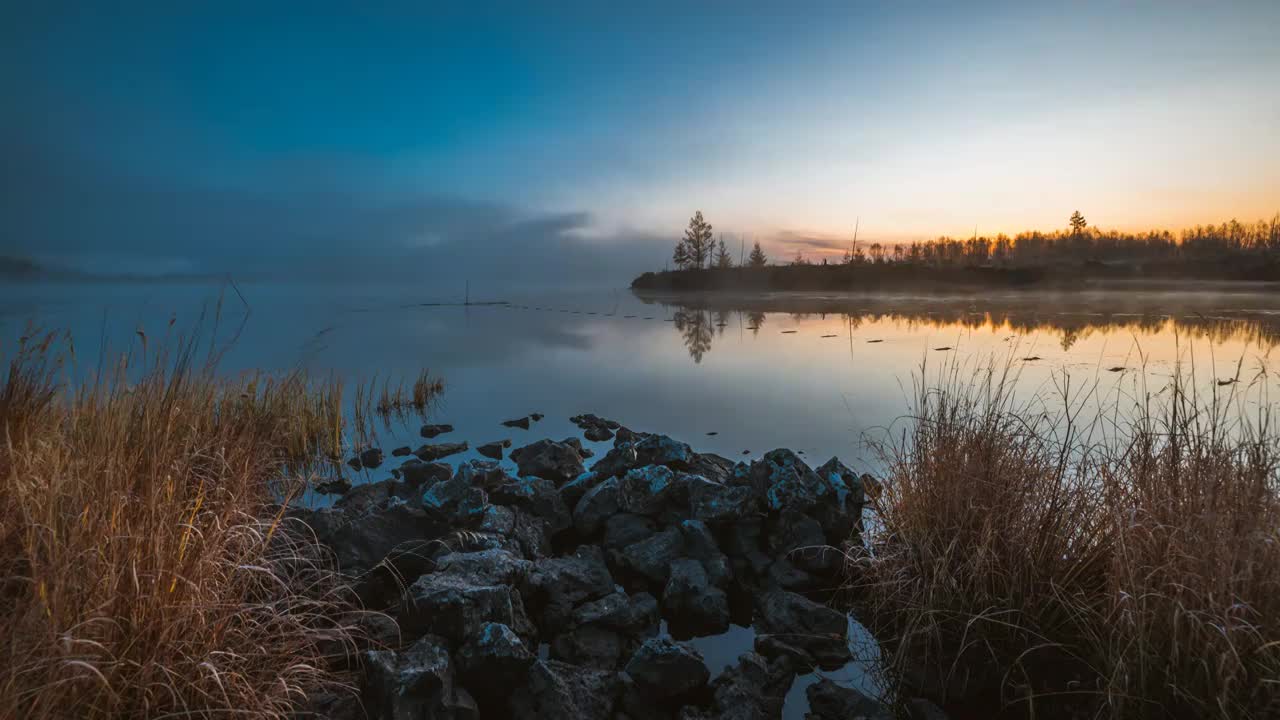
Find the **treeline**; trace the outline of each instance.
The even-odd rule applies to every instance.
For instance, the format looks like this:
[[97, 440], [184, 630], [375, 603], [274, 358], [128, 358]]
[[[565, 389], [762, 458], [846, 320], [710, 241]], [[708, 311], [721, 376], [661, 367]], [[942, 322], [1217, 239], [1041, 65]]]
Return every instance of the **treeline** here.
[[1068, 229], [1050, 232], [1030, 231], [1011, 236], [1003, 234], [959, 239], [944, 236], [935, 240], [896, 244], [851, 242], [840, 260], [815, 263], [798, 254], [788, 264], [770, 264], [757, 242], [749, 263], [736, 267], [721, 241], [717, 246], [712, 239], [711, 227], [698, 212], [672, 255], [677, 271], [644, 274], [632, 284], [637, 288], [683, 290], [718, 289], [849, 289], [852, 285], [872, 289], [920, 285], [977, 285], [1018, 286], [1083, 278], [1116, 279], [1191, 279], [1237, 281], [1280, 281], [1280, 215], [1248, 225], [1234, 220], [1218, 225], [1197, 226], [1175, 233], [1167, 231], [1130, 232], [1104, 231], [1089, 226], [1079, 211], [1071, 216]]

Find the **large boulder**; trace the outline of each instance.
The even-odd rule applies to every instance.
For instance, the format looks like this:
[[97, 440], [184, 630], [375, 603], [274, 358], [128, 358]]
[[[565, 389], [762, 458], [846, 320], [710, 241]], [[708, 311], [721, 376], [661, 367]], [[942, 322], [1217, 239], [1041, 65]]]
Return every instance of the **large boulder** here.
[[515, 463], [521, 475], [539, 477], [558, 483], [566, 483], [585, 472], [580, 448], [566, 442], [558, 442], [544, 439], [511, 451], [509, 457]]
[[785, 558], [791, 563], [802, 570], [820, 576], [829, 576], [842, 565], [843, 555], [839, 549], [828, 544], [825, 533], [818, 521], [791, 508], [785, 508], [770, 519], [767, 542], [770, 555], [776, 558]]
[[630, 437], [630, 441], [615, 443], [615, 447], [593, 466], [593, 470], [602, 476], [620, 476], [632, 469], [652, 465], [661, 465], [674, 470], [689, 470], [698, 456], [688, 445], [662, 435], [645, 435], [625, 434], [620, 429], [617, 438]]
[[453, 693], [453, 669], [447, 644], [443, 639], [429, 635], [421, 638], [401, 653], [386, 650], [368, 651], [363, 658], [364, 672], [364, 702], [372, 717], [390, 720], [413, 720], [430, 717], [442, 717], [441, 712]]
[[450, 478], [453, 474], [453, 470], [448, 464], [436, 462], [425, 462], [415, 457], [405, 461], [398, 468], [405, 485], [411, 488], [426, 487], [436, 482]]
[[838, 685], [830, 679], [825, 678], [805, 689], [810, 706], [810, 711], [807, 717], [813, 720], [847, 720], [851, 718], [866, 718], [866, 720], [892, 720], [893, 714], [887, 706], [855, 689]]
[[362, 511], [345, 508], [327, 508], [297, 515], [309, 524], [318, 539], [334, 552], [340, 568], [344, 573], [357, 576], [365, 574], [390, 555], [419, 552], [449, 531], [449, 524], [396, 496], [390, 496], [379, 503]]
[[622, 592], [616, 591], [598, 600], [585, 603], [575, 609], [572, 616], [572, 623], [576, 626], [599, 626], [630, 635], [639, 635], [648, 634], [658, 628], [658, 607], [656, 599], [650, 593], [642, 592], [629, 596]]
[[725, 457], [710, 453], [695, 454], [689, 463], [688, 470], [691, 474], [699, 475], [715, 482], [723, 484], [729, 482], [738, 463]]
[[402, 629], [408, 637], [427, 633], [439, 635], [457, 645], [480, 632], [482, 627], [489, 623], [504, 624], [525, 637], [532, 637], [536, 632], [526, 616], [521, 596], [512, 585], [500, 584], [486, 584], [469, 578], [463, 573], [436, 572], [421, 576], [411, 585], [398, 613]]
[[602, 598], [614, 592], [615, 585], [599, 546], [585, 545], [580, 547], [570, 556], [543, 559], [535, 562], [522, 588], [526, 600], [541, 629], [548, 634], [556, 634], [567, 628], [571, 621], [574, 610], [583, 603]]
[[731, 567], [727, 557], [721, 552], [713, 535], [705, 524], [696, 520], [684, 520], [678, 525], [683, 541], [686, 556], [696, 560], [702, 565], [712, 585], [722, 588], [727, 587], [733, 578]]
[[629, 513], [656, 517], [663, 515], [665, 511], [680, 506], [679, 486], [676, 473], [662, 465], [650, 465], [629, 470], [620, 481], [619, 488], [619, 500], [621, 509]]
[[848, 619], [845, 615], [833, 609], [810, 600], [796, 593], [775, 588], [767, 592], [757, 600], [755, 624], [760, 632], [776, 636], [785, 643], [806, 651], [823, 667], [840, 667], [852, 657], [847, 642]]
[[662, 610], [673, 635], [680, 637], [713, 635], [727, 631], [730, 623], [730, 610], [725, 592], [711, 584], [703, 567], [698, 561], [685, 558], [674, 562], [662, 598]]
[[625, 513], [619, 513], [612, 516], [606, 521], [604, 537], [602, 544], [606, 550], [618, 550], [651, 536], [657, 531], [657, 523], [652, 519], [644, 516]]
[[612, 720], [621, 688], [618, 673], [611, 671], [591, 669], [553, 660], [533, 662], [526, 674], [525, 680], [511, 696], [508, 708], [511, 718], [559, 718], [565, 720]]
[[626, 656], [636, 643], [617, 631], [597, 625], [586, 625], [569, 630], [556, 636], [550, 644], [550, 656], [555, 659], [587, 667], [606, 669], [616, 668], [622, 658]]
[[365, 468], [374, 469], [380, 466], [384, 459], [384, 453], [380, 448], [372, 447], [361, 451], [358, 456], [360, 464]]
[[620, 511], [619, 489], [620, 484], [617, 478], [610, 478], [586, 491], [576, 505], [573, 513], [575, 529], [584, 537], [590, 537], [603, 528], [607, 520]]
[[816, 474], [828, 484], [834, 497], [834, 502], [823, 503], [811, 513], [820, 523], [826, 535], [828, 543], [838, 546], [842, 541], [860, 539], [862, 524], [862, 514], [866, 499], [863, 477], [856, 474], [835, 457], [831, 459], [815, 470]]
[[636, 579], [652, 587], [663, 587], [669, 578], [672, 564], [684, 555], [684, 541], [679, 529], [673, 527], [654, 534], [637, 542], [611, 550], [609, 556], [612, 563], [625, 579]]
[[500, 485], [490, 490], [489, 495], [491, 502], [516, 508], [546, 521], [548, 533], [553, 536], [572, 526], [572, 516], [552, 481], [538, 477], [521, 477]]
[[653, 698], [660, 700], [683, 696], [705, 685], [710, 678], [710, 674], [700, 653], [692, 647], [660, 637], [647, 639], [629, 660], [625, 668], [626, 673]]
[[739, 485], [729, 485], [713, 482], [697, 483], [689, 488], [689, 517], [718, 526], [726, 526], [741, 522], [746, 518], [759, 514], [761, 510], [760, 498], [749, 486]]
[[522, 680], [528, 668], [535, 660], [534, 654], [514, 630], [500, 623], [485, 623], [477, 634], [467, 639], [456, 654], [459, 674], [465, 683], [474, 688], [487, 688], [500, 693]]
[[476, 585], [517, 585], [523, 581], [533, 567], [533, 563], [502, 549], [488, 549], [478, 551], [449, 553], [437, 558], [435, 573], [446, 574], [459, 578]]

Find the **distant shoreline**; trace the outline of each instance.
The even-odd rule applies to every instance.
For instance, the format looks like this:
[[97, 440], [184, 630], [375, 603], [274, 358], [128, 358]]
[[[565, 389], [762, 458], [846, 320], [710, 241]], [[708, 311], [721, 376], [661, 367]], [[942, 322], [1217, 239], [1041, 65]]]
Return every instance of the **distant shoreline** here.
[[1081, 291], [1086, 290], [1134, 291], [1176, 290], [1245, 291], [1260, 292], [1280, 290], [1280, 266], [1264, 266], [1241, 272], [1212, 266], [1195, 268], [1195, 276], [1185, 271], [1149, 273], [1130, 266], [1077, 267], [1065, 268], [968, 266], [962, 267], [935, 267], [902, 263], [879, 264], [797, 265], [756, 268], [692, 269], [643, 273], [632, 281], [631, 289], [645, 292], [698, 293], [712, 292], [757, 295], [761, 293], [795, 291], [855, 293], [911, 292], [928, 294], [969, 293], [1003, 290]]

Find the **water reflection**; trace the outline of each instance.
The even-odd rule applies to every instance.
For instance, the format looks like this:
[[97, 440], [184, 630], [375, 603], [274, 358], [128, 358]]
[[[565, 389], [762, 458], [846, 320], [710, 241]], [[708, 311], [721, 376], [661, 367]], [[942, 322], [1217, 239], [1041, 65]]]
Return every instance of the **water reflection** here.
[[1005, 295], [989, 298], [822, 297], [779, 295], [751, 298], [725, 295], [665, 296], [637, 295], [644, 303], [661, 305], [671, 315], [692, 360], [700, 364], [717, 338], [731, 325], [759, 334], [769, 314], [788, 317], [793, 325], [818, 323], [823, 338], [847, 336], [851, 339], [861, 330], [890, 325], [903, 332], [978, 331], [1015, 335], [1051, 334], [1064, 353], [1094, 334], [1122, 332], [1136, 337], [1157, 336], [1207, 341], [1216, 345], [1231, 342], [1266, 351], [1280, 344], [1280, 300], [1269, 294], [1214, 294], [1183, 296], [1167, 293], [1117, 293], [1085, 295]]

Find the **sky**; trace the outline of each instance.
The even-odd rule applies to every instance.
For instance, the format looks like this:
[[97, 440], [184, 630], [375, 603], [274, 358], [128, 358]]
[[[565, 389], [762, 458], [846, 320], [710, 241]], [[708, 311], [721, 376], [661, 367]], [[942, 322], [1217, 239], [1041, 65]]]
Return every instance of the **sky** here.
[[860, 240], [883, 242], [1061, 227], [1075, 208], [1102, 229], [1172, 228], [1230, 219], [1257, 220], [1280, 212], [1280, 2], [1043, 3], [664, 2], [633, 3], [6, 3], [0, 11], [0, 153], [0, 251], [78, 268], [114, 272], [199, 272], [402, 279], [483, 271], [502, 283], [625, 282], [640, 270], [660, 268], [695, 209], [729, 237], [760, 241], [774, 257], [841, 251], [858, 225]]

